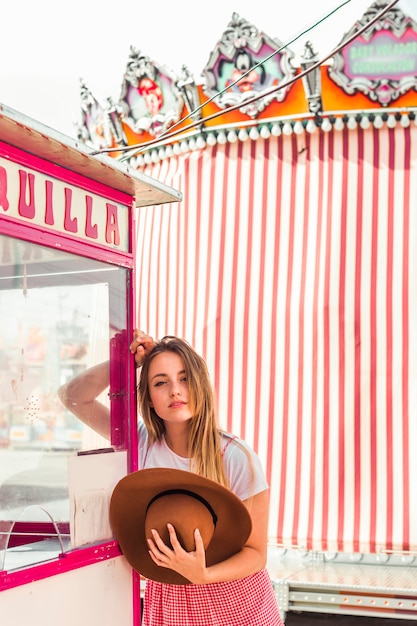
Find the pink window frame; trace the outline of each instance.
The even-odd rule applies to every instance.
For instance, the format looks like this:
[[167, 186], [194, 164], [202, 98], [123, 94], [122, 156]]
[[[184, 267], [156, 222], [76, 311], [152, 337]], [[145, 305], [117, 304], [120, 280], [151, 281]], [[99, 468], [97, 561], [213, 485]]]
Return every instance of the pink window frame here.
[[[126, 286], [127, 318], [127, 332], [133, 329], [135, 317], [135, 282], [134, 197], [61, 167], [0, 141], [0, 155], [10, 159], [15, 162], [70, 184], [100, 195], [129, 207], [129, 231], [128, 252], [123, 252], [90, 242], [86, 242], [72, 237], [67, 233], [62, 233], [2, 215], [0, 221], [0, 233], [24, 241], [32, 242], [81, 256], [120, 266], [128, 269], [129, 279]], [[9, 589], [96, 563], [108, 559], [120, 557], [121, 553], [116, 541], [112, 540], [100, 544], [96, 544], [66, 552], [46, 562], [26, 567], [13, 572], [0, 571], [0, 591]], [[126, 423], [121, 412], [126, 410], [131, 417], [121, 441], [119, 436], [115, 444], [127, 450], [127, 471], [137, 470], [136, 382], [135, 360], [126, 358], [124, 362], [127, 364], [125, 379], [127, 393], [122, 402], [116, 403], [111, 409], [117, 413], [112, 416], [112, 429], [122, 431]], [[133, 580], [134, 616], [140, 615], [140, 577], [134, 573]], [[120, 376], [118, 369], [115, 375]]]

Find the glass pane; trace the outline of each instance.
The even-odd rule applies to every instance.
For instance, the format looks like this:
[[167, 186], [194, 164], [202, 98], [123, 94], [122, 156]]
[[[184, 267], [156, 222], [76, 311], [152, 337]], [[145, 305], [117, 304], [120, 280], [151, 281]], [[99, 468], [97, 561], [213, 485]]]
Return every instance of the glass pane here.
[[[17, 543], [32, 541], [31, 532], [45, 524], [53, 530], [60, 529], [64, 535], [68, 528], [69, 514], [68, 481], [68, 455], [81, 450], [110, 446], [109, 442], [96, 434], [64, 408], [57, 395], [57, 389], [71, 378], [92, 365], [109, 359], [110, 341], [115, 335], [126, 331], [126, 269], [0, 235], [0, 534], [0, 570], [22, 565], [22, 559], [15, 554], [24, 551]], [[35, 560], [47, 558], [38, 545]], [[102, 402], [109, 404], [108, 393], [103, 393]], [[50, 540], [44, 531], [44, 546]], [[57, 545], [53, 548], [60, 552], [63, 545]], [[9, 555], [4, 552], [6, 547], [12, 549]]]

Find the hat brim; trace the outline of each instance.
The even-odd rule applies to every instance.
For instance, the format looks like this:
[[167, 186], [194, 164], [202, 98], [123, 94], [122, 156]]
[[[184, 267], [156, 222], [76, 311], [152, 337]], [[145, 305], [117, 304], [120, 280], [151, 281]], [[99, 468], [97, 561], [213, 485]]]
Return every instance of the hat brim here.
[[114, 489], [110, 503], [110, 520], [113, 531], [122, 552], [132, 567], [146, 578], [169, 584], [190, 584], [189, 580], [172, 570], [158, 566], [151, 559], [145, 533], [145, 523], [147, 507], [153, 498], [162, 492], [173, 489], [184, 489], [196, 494], [207, 501], [216, 514], [217, 520], [213, 536], [206, 550], [206, 565], [211, 566], [228, 558], [240, 551], [250, 535], [252, 525], [250, 515], [244, 503], [229, 489], [216, 482], [191, 472], [167, 468], [150, 468], [131, 473], [120, 480]]

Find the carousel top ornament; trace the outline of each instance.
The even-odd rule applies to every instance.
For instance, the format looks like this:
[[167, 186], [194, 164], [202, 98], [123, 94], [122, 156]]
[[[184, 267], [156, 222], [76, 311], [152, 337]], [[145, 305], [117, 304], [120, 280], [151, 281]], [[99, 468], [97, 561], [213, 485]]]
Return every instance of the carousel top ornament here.
[[[417, 90], [417, 24], [412, 18], [407, 16], [397, 7], [392, 7], [382, 18], [341, 51], [333, 57], [333, 63], [329, 70], [329, 76], [349, 94], [361, 92], [367, 95], [370, 99], [379, 103], [383, 106], [388, 106], [400, 96], [410, 90]], [[360, 21], [358, 21], [344, 37], [342, 42], [372, 20], [388, 4], [387, 0], [376, 0], [367, 10]]]
[[220, 108], [241, 104], [240, 111], [254, 118], [273, 100], [281, 101], [285, 99], [289, 89], [284, 89], [271, 93], [251, 104], [244, 104], [255, 95], [271, 91], [270, 88], [295, 76], [296, 70], [291, 64], [291, 59], [295, 56], [277, 39], [272, 39], [260, 31], [253, 25], [234, 12], [232, 18], [222, 36], [212, 52], [207, 65], [202, 74], [206, 81], [203, 91], [210, 97], [215, 97], [215, 101]]
[[417, 83], [417, 23], [392, 4], [392, 0], [376, 0], [343, 37], [332, 53], [320, 61], [311, 41], [305, 43], [304, 52], [295, 64], [294, 53], [277, 38], [273, 39], [235, 12], [214, 48], [201, 75], [201, 84], [197, 84], [191, 71], [183, 64], [179, 76], [131, 46], [118, 102], [113, 102], [109, 97], [103, 105], [92, 94], [85, 82], [81, 80], [81, 101], [82, 119], [77, 128], [78, 138], [94, 149], [107, 152], [123, 160], [137, 153], [127, 149], [133, 147], [157, 155], [170, 145], [184, 151], [187, 146], [203, 147], [206, 143], [267, 136], [297, 132], [337, 129], [349, 124], [348, 116], [356, 122], [375, 118], [375, 127], [382, 114], [377, 109], [397, 107], [396, 116], [408, 109], [411, 117], [415, 115]]
[[123, 120], [137, 133], [147, 132], [154, 137], [159, 135], [166, 131], [169, 127], [180, 119], [184, 103], [183, 96], [177, 85], [177, 80], [167, 69], [153, 61], [132, 46], [130, 52], [126, 71], [122, 85], [122, 91], [120, 99]]

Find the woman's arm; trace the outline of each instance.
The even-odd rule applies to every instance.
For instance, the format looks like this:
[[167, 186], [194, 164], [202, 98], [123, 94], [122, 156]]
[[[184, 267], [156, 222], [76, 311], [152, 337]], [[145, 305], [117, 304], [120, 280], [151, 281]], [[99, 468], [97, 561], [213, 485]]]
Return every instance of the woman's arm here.
[[[234, 555], [225, 561], [206, 568], [205, 582], [222, 582], [239, 579], [255, 573], [265, 568], [267, 560], [267, 544], [269, 501], [269, 490], [265, 490], [244, 502], [250, 512], [252, 523], [252, 531], [246, 543], [240, 552]], [[236, 520], [236, 524], [239, 524], [239, 520]]]
[[[101, 435], [110, 440], [110, 413], [108, 408], [96, 399], [110, 385], [110, 370], [109, 361], [105, 361], [83, 372], [58, 389], [58, 395], [63, 404], [67, 408], [84, 423]], [[129, 347], [130, 351], [134, 356], [137, 367], [141, 366], [144, 360], [155, 345], [154, 340], [142, 331], [135, 329], [133, 335], [133, 339]]]
[[101, 435], [110, 440], [110, 413], [107, 407], [96, 399], [110, 384], [110, 373], [109, 362], [107, 361], [90, 368], [69, 381], [58, 389], [58, 395], [65, 407], [84, 423]]
[[[203, 584], [215, 582], [223, 582], [240, 579], [260, 571], [266, 566], [267, 554], [267, 538], [269, 499], [269, 490], [265, 490], [245, 501], [252, 518], [252, 531], [242, 550], [225, 561], [206, 567], [205, 562], [205, 553], [202, 539], [199, 533], [195, 532], [196, 551], [187, 553], [181, 546], [176, 537], [174, 528], [169, 526], [170, 538], [172, 550], [162, 542], [158, 534], [154, 534], [153, 541], [149, 543], [151, 557], [156, 564], [176, 571], [195, 584]], [[237, 525], [240, 520], [236, 520]]]

